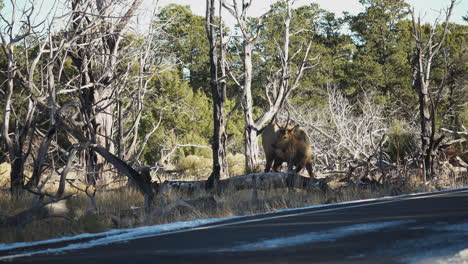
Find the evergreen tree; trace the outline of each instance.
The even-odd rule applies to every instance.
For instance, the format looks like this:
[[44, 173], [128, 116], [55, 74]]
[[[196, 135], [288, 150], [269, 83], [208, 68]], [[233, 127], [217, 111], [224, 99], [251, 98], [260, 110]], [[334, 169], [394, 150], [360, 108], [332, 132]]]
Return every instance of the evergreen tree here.
[[350, 27], [353, 33], [354, 40], [358, 48], [352, 63], [348, 69], [349, 76], [346, 85], [349, 94], [359, 95], [361, 89], [368, 91], [375, 91], [382, 97], [382, 103], [405, 105], [412, 102], [414, 94], [411, 90], [411, 69], [410, 65], [411, 55], [411, 45], [412, 41], [411, 36], [410, 25], [407, 19], [409, 6], [404, 0], [360, 0], [360, 2], [366, 9], [355, 16], [348, 16]]
[[169, 4], [160, 11], [158, 17], [165, 33], [164, 40], [164, 45], [167, 51], [167, 55], [176, 59], [180, 75], [185, 79], [189, 80], [190, 86], [196, 90], [201, 90], [208, 94], [210, 93], [209, 80], [209, 57], [208, 59], [209, 46], [205, 36], [204, 19], [202, 16], [194, 15], [188, 6], [184, 6], [175, 4]]

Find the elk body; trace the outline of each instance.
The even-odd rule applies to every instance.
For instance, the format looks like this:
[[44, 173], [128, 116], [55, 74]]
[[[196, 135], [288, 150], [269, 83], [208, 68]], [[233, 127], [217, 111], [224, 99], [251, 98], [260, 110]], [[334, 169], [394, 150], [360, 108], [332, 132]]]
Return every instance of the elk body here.
[[313, 177], [312, 166], [312, 161], [313, 159], [311, 147], [304, 130], [297, 126], [283, 125], [274, 122], [265, 128], [262, 134], [262, 143], [266, 158], [266, 163], [265, 172], [269, 172], [272, 165], [275, 172], [280, 172], [282, 163], [286, 161], [288, 164], [288, 169], [289, 171], [293, 170], [293, 166], [296, 166], [295, 172], [297, 173], [305, 167], [311, 177]]
[[283, 162], [287, 161], [287, 158], [283, 155], [277, 155], [274, 146], [278, 140], [280, 136], [280, 130], [287, 125], [281, 125], [275, 122], [272, 122], [263, 130], [262, 135], [262, 145], [265, 153], [266, 161], [265, 172], [269, 172], [273, 164], [273, 170], [276, 172], [281, 172], [281, 167]]

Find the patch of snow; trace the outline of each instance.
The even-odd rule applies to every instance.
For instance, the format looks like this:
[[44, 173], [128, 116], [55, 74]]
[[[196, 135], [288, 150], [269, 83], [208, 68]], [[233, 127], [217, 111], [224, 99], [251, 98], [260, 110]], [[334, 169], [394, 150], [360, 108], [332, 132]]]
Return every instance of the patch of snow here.
[[458, 252], [455, 251], [455, 254], [448, 254], [446, 253], [439, 256], [433, 257], [435, 256], [427, 257], [415, 257], [409, 261], [409, 263], [416, 264], [464, 264], [468, 263], [468, 248], [466, 248]]
[[463, 250], [458, 253], [459, 256], [463, 259], [468, 261], [468, 248], [467, 248]]
[[[445, 258], [441, 258], [439, 263], [452, 264], [452, 263], [455, 264], [464, 263], [464, 264], [468, 263], [468, 248], [465, 248], [459, 252], [454, 256], [447, 259]], [[438, 259], [437, 261], [439, 261]]]
[[[32, 246], [37, 246], [63, 242], [71, 242], [71, 244], [62, 247], [26, 252], [14, 255], [0, 257], [0, 260], [6, 260], [15, 258], [42, 254], [59, 253], [65, 251], [90, 248], [96, 246], [119, 242], [123, 242], [135, 239], [149, 237], [166, 232], [174, 231], [187, 228], [192, 228], [207, 224], [215, 223], [221, 221], [220, 219], [203, 219], [191, 221], [179, 222], [150, 226], [119, 230], [113, 230], [106, 232], [94, 234], [83, 234], [75, 236], [47, 240], [34, 242], [27, 242], [15, 243], [8, 245], [0, 244], [0, 250], [12, 250]], [[74, 240], [85, 239], [91, 239], [89, 241], [73, 243]]]

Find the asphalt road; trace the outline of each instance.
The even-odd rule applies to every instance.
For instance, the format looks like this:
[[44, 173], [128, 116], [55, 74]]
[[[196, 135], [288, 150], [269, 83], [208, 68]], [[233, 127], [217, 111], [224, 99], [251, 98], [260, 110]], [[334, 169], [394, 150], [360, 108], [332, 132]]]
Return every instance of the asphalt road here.
[[[168, 232], [145, 238], [56, 254], [46, 254], [10, 259], [13, 263], [186, 263], [468, 263], [468, 189], [456, 191], [339, 205], [326, 207], [290, 211], [232, 220], [190, 229]], [[14, 252], [3, 252], [3, 256], [22, 252], [18, 249]]]

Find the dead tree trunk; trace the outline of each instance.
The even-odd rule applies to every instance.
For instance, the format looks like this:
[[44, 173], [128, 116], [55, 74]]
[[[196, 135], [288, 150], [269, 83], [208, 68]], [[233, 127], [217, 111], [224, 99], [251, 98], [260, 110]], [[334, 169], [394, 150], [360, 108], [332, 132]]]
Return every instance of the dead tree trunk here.
[[439, 103], [437, 99], [443, 88], [443, 85], [436, 90], [437, 95], [432, 91], [430, 86], [432, 63], [434, 58], [439, 52], [448, 31], [449, 20], [456, 0], [452, 0], [446, 14], [444, 27], [439, 39], [436, 40], [437, 22], [430, 30], [427, 40], [421, 25], [420, 18], [416, 18], [413, 9], [412, 14], [412, 33], [415, 40], [415, 48], [412, 65], [413, 69], [413, 88], [418, 92], [419, 102], [420, 128], [422, 164], [423, 174], [425, 179], [432, 179], [434, 172], [434, 158], [436, 154], [437, 147], [443, 138], [436, 139], [435, 134], [437, 117], [436, 116], [437, 108]]
[[226, 8], [237, 21], [241, 29], [243, 40], [242, 48], [243, 70], [242, 95], [241, 100], [243, 109], [245, 126], [244, 129], [244, 148], [246, 173], [255, 172], [258, 167], [258, 158], [259, 154], [258, 141], [258, 131], [253, 116], [252, 82], [252, 53], [253, 47], [256, 42], [261, 30], [261, 26], [258, 27], [256, 32], [251, 32], [246, 14], [251, 2], [245, 3], [243, 2], [241, 10], [239, 10], [237, 1], [233, 0], [231, 5], [224, 1], [222, 1], [223, 8]]
[[242, 100], [242, 104], [244, 108], [244, 119], [245, 123], [244, 134], [244, 143], [246, 162], [246, 172], [248, 173], [255, 172], [258, 168], [258, 158], [259, 154], [258, 139], [257, 129], [256, 129], [254, 120], [253, 115], [252, 84], [252, 51], [254, 40], [249, 39], [245, 37], [243, 47], [244, 56], [243, 60], [244, 70], [243, 95]]
[[[210, 61], [210, 83], [213, 101], [213, 113], [214, 131], [212, 143], [213, 161], [213, 171], [208, 181], [208, 187], [212, 188], [216, 188], [217, 184], [222, 177], [226, 177], [228, 173], [226, 146], [227, 135], [225, 130], [226, 120], [224, 112], [224, 106], [226, 98], [226, 82], [224, 60], [225, 48], [223, 45], [223, 39], [222, 23], [220, 23], [220, 29], [221, 35], [219, 39], [219, 53], [220, 57], [218, 62], [215, 28], [215, 0], [206, 0], [206, 32], [210, 47], [209, 53]], [[220, 67], [222, 76], [218, 79], [218, 70]], [[221, 11], [220, 13], [220, 21], [221, 19]]]
[[[112, 5], [116, 5], [111, 1], [97, 1], [97, 19], [88, 12], [90, 8], [90, 0], [72, 0], [73, 24], [72, 29], [78, 37], [77, 46], [79, 50], [71, 55], [75, 66], [79, 71], [81, 75], [80, 92], [80, 99], [82, 106], [82, 115], [84, 123], [83, 130], [88, 140], [103, 146], [109, 152], [114, 153], [115, 145], [113, 139], [114, 118], [117, 101], [114, 95], [116, 88], [112, 85], [115, 84], [122, 33], [129, 21], [135, 14], [138, 8], [144, 0], [136, 0], [132, 1], [126, 13], [112, 26], [109, 17], [113, 17], [108, 13], [113, 10]], [[92, 152], [84, 152], [84, 161], [87, 172], [87, 182], [94, 184], [98, 178], [108, 182], [113, 175], [109, 171], [110, 167], [106, 160]]]
[[[281, 173], [272, 172], [268, 173], [259, 173], [249, 174], [231, 177], [227, 179], [220, 180], [218, 184], [218, 189], [219, 193], [226, 192], [232, 193], [233, 191], [248, 190], [253, 190], [254, 184], [258, 190], [268, 190], [284, 188], [294, 188], [306, 190], [314, 192], [316, 191], [321, 192], [326, 192], [329, 188], [327, 183], [335, 179], [335, 177], [330, 177], [318, 180], [313, 178], [300, 176], [301, 175], [295, 175], [291, 173]], [[164, 189], [171, 189], [190, 194], [191, 193], [195, 193], [203, 187], [205, 183], [202, 181], [169, 181], [162, 183], [159, 187], [161, 192], [164, 192]], [[291, 181], [291, 177], [295, 177], [295, 181]]]
[[[42, 91], [39, 91], [40, 87], [35, 87], [34, 92], [31, 88], [31, 82], [26, 79], [34, 76], [36, 64], [26, 62], [20, 58], [26, 55], [20, 53], [24, 50], [28, 50], [27, 44], [21, 45], [17, 45], [35, 34], [32, 29], [36, 26], [32, 24], [33, 8], [21, 10], [18, 8], [16, 3], [12, 1], [11, 6], [14, 16], [7, 18], [0, 14], [0, 18], [5, 22], [5, 27], [0, 31], [1, 41], [1, 49], [7, 61], [5, 70], [6, 74], [5, 91], [3, 98], [3, 116], [1, 132], [1, 140], [8, 153], [9, 162], [11, 163], [10, 184], [10, 190], [14, 197], [21, 193], [24, 183], [24, 169], [26, 160], [30, 154], [32, 140], [35, 128], [35, 118], [36, 120], [38, 98]], [[23, 89], [30, 94], [24, 101], [19, 101], [17, 96], [22, 90]], [[36, 59], [40, 58], [43, 53], [43, 49], [39, 48]], [[27, 72], [26, 78], [23, 74], [22, 70]], [[16, 34], [19, 28], [21, 28], [20, 34]]]

